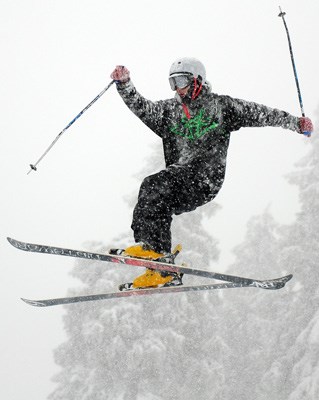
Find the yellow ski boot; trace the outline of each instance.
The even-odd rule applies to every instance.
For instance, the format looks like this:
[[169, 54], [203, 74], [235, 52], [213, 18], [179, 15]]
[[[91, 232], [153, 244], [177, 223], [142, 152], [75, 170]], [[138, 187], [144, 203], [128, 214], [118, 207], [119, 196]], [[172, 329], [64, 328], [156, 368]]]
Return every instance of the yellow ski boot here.
[[151, 249], [143, 245], [136, 245], [129, 247], [124, 250], [123, 255], [135, 258], [139, 258], [155, 260], [161, 258], [165, 257], [165, 254], [161, 253], [158, 253]]
[[156, 287], [160, 286], [167, 285], [171, 282], [172, 282], [176, 274], [172, 273], [168, 273], [164, 271], [159, 271], [148, 269], [146, 269], [146, 272], [135, 279], [133, 281], [133, 288], [145, 288]]
[[[182, 276], [176, 273], [169, 272], [165, 271], [159, 271], [151, 269], [146, 269], [145, 273], [137, 277], [133, 282], [129, 284], [125, 284], [120, 286], [120, 290], [142, 288], [148, 288], [162, 286], [175, 286], [182, 285]], [[168, 256], [163, 253], [158, 253], [150, 248], [143, 245], [136, 245], [126, 248], [122, 254], [129, 257], [138, 258], [148, 259], [153, 261], [162, 259]], [[175, 257], [181, 249], [181, 247], [179, 244], [174, 251]], [[172, 256], [172, 261], [174, 258]]]

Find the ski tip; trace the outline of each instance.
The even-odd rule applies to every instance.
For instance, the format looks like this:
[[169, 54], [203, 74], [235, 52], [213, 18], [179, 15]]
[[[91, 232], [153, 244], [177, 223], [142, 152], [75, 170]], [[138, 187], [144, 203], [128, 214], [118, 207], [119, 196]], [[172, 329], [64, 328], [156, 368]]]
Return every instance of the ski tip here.
[[13, 247], [18, 248], [19, 248], [20, 244], [20, 242], [12, 238], [8, 237], [7, 238], [8, 241]]
[[282, 287], [284, 287], [286, 283], [292, 279], [293, 277], [293, 275], [291, 274], [288, 275], [282, 278]]
[[8, 242], [13, 246], [16, 247], [18, 247], [22, 242], [19, 241], [10, 237], [7, 237]]
[[8, 237], [7, 236], [7, 240], [12, 246], [17, 248], [17, 241], [15, 239]]
[[280, 289], [284, 287], [285, 287], [286, 283], [292, 279], [293, 275], [291, 274], [288, 275], [283, 277], [275, 280], [273, 281], [274, 283], [275, 284], [267, 288], [270, 289], [271, 289], [275, 290]]
[[30, 251], [28, 247], [29, 244], [9, 237], [7, 237], [8, 242], [14, 247], [20, 250], [29, 251]]
[[32, 300], [27, 299], [23, 298], [20, 299], [26, 303], [26, 304], [38, 307], [44, 307], [45, 305], [42, 301]]

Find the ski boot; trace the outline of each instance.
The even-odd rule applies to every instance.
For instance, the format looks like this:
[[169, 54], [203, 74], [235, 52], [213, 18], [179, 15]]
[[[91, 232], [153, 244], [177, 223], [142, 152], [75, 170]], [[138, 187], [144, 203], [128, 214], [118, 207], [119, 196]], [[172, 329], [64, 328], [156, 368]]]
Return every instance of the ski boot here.
[[153, 270], [147, 268], [145, 273], [135, 278], [133, 282], [125, 283], [118, 286], [120, 291], [136, 289], [155, 288], [159, 287], [163, 287], [178, 286], [183, 285], [182, 278], [183, 274], [179, 274], [171, 272]]
[[[182, 274], [164, 271], [159, 271], [152, 269], [146, 269], [145, 273], [139, 276], [132, 282], [123, 284], [119, 286], [119, 290], [125, 290], [147, 288], [151, 288], [173, 286], [177, 286], [182, 285]], [[135, 245], [127, 248], [120, 254], [129, 257], [147, 259], [154, 261], [170, 263], [174, 263], [174, 259], [181, 250], [181, 245], [177, 246], [173, 253], [170, 254], [158, 253], [149, 247], [142, 244], [143, 245]]]
[[156, 252], [150, 247], [143, 244], [139, 245], [136, 245], [126, 248], [122, 254], [125, 256], [127, 256], [135, 258], [141, 258], [145, 259], [156, 260], [163, 259], [165, 256], [165, 254]]

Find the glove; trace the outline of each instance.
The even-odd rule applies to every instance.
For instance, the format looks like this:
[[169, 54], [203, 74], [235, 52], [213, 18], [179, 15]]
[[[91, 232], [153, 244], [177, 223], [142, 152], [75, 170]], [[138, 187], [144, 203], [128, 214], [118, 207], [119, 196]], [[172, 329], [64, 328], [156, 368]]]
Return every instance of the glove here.
[[299, 120], [299, 125], [301, 133], [309, 137], [310, 137], [314, 129], [313, 124], [310, 118], [306, 117], [301, 117]]
[[111, 75], [111, 79], [112, 79], [118, 83], [125, 83], [129, 81], [130, 79], [130, 73], [128, 69], [126, 67], [122, 66], [116, 66], [115, 70], [113, 71]]

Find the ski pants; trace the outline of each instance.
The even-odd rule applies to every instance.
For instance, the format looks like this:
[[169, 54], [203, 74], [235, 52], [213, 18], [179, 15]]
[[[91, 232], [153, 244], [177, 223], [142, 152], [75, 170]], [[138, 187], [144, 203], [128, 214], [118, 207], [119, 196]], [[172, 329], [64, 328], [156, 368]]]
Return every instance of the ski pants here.
[[159, 172], [144, 179], [140, 188], [137, 205], [135, 207], [133, 215], [133, 221], [131, 227], [134, 232], [134, 237], [136, 242], [142, 242], [150, 246], [156, 251], [162, 253], [169, 253], [171, 250], [171, 230], [172, 216], [191, 211], [213, 199], [221, 188], [224, 177], [224, 170], [208, 174], [212, 178], [207, 178], [207, 174], [200, 173], [198, 169], [191, 165], [173, 165]]

